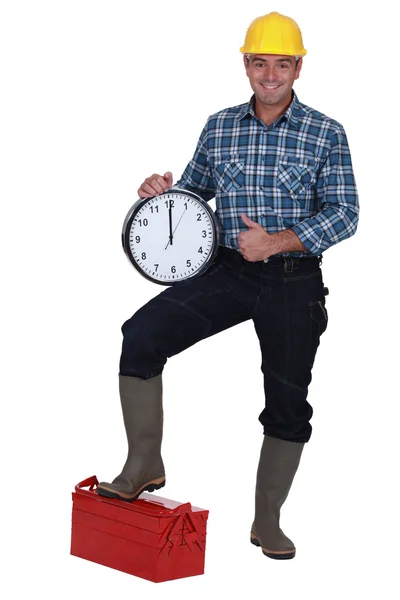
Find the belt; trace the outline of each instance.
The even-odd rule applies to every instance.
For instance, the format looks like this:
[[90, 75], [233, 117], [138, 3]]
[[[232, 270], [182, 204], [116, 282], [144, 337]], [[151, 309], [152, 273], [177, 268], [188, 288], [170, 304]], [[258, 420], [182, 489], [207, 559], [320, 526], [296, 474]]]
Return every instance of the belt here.
[[266, 261], [258, 261], [252, 262], [245, 260], [243, 256], [236, 250], [222, 246], [219, 246], [217, 257], [217, 260], [220, 259], [235, 267], [239, 268], [246, 267], [246, 270], [258, 271], [272, 267], [283, 267], [285, 273], [290, 273], [299, 269], [303, 266], [320, 265], [322, 262], [322, 256], [301, 257], [281, 256], [272, 256]]

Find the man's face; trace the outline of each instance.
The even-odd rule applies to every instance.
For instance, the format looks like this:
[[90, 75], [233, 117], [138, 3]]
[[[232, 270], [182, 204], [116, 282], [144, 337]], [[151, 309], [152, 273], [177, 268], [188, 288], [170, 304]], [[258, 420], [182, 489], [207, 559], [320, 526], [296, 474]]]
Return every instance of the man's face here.
[[296, 64], [296, 59], [291, 56], [260, 54], [258, 55], [250, 55], [249, 59], [244, 55], [244, 62], [247, 76], [249, 77], [250, 84], [255, 94], [257, 101], [264, 105], [273, 106], [273, 105], [282, 106], [290, 103], [293, 83], [299, 77], [303, 60], [300, 58]]

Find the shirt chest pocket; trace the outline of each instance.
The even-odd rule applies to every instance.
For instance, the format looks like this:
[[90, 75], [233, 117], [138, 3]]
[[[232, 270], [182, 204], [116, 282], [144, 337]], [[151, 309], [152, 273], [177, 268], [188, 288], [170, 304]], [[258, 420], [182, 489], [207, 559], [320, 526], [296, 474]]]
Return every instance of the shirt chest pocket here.
[[280, 159], [277, 176], [277, 187], [282, 190], [285, 194], [289, 194], [293, 199], [297, 199], [301, 194], [305, 194], [313, 187], [316, 182], [316, 171], [317, 161], [311, 158], [298, 157], [293, 155], [285, 155]]
[[244, 168], [244, 162], [243, 158], [236, 156], [229, 156], [231, 157], [226, 157], [215, 163], [215, 175], [217, 186], [225, 192], [233, 192], [243, 187], [245, 181]]

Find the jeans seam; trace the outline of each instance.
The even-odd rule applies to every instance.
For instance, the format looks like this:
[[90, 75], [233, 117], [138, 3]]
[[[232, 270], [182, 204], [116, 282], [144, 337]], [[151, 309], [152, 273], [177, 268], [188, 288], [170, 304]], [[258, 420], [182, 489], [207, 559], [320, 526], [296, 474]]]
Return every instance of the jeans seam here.
[[285, 281], [286, 283], [290, 283], [291, 281], [302, 280], [310, 279], [315, 277], [315, 278], [320, 276], [320, 272], [315, 272], [308, 274], [304, 275], [300, 275], [291, 277], [285, 277]]
[[267, 365], [266, 370], [266, 371], [270, 373], [274, 378], [290, 387], [299, 391], [303, 392], [303, 393], [307, 391], [307, 389], [297, 385], [291, 382], [283, 377], [280, 376], [276, 373], [268, 366]]
[[[206, 332], [206, 334], [208, 334], [211, 328], [212, 324], [212, 322], [206, 317], [194, 309], [192, 307], [188, 306], [186, 302], [181, 302], [173, 298], [163, 297], [162, 300], [168, 301], [178, 305], [184, 308], [196, 316], [205, 323], [207, 327]], [[189, 299], [191, 299], [196, 297], [201, 294], [196, 294]]]
[[289, 306], [288, 289], [285, 274], [282, 270], [282, 276], [284, 283], [284, 291], [285, 313], [285, 326], [286, 346], [287, 350], [285, 358], [284, 366], [284, 370], [285, 378], [287, 378], [289, 369], [290, 358], [291, 350], [291, 339], [289, 321], [289, 313], [290, 315]]

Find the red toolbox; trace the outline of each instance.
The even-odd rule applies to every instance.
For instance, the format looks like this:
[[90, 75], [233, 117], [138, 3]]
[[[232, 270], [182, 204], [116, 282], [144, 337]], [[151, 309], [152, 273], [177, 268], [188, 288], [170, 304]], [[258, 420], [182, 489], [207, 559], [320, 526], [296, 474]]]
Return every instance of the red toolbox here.
[[203, 574], [204, 570], [207, 519], [209, 511], [194, 507], [189, 503], [181, 504], [145, 492], [133, 503], [103, 497], [94, 492], [99, 480], [93, 476], [78, 484], [73, 492], [71, 554], [112, 568], [156, 582]]

